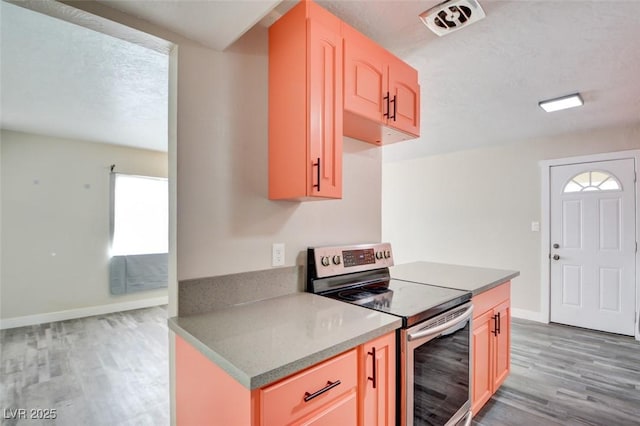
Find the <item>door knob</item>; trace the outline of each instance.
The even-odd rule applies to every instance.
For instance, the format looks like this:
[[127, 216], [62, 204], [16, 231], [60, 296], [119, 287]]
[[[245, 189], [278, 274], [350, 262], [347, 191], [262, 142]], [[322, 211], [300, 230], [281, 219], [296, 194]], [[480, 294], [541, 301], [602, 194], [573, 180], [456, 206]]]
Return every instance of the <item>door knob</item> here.
[[553, 246], [554, 249], [558, 249], [559, 248], [559, 244], [558, 243], [554, 243]]
[[555, 254], [554, 256], [553, 254], [553, 259], [555, 260], [559, 260], [560, 258], [561, 257], [557, 254]]

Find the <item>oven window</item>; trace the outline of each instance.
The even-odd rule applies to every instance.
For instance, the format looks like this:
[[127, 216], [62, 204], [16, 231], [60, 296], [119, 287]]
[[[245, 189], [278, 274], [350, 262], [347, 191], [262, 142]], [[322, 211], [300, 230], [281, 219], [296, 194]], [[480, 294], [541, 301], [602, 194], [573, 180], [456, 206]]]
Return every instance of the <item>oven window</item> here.
[[415, 348], [414, 353], [414, 425], [443, 425], [469, 400], [469, 359], [470, 321], [466, 321], [464, 328], [456, 328], [443, 333], [442, 335]]

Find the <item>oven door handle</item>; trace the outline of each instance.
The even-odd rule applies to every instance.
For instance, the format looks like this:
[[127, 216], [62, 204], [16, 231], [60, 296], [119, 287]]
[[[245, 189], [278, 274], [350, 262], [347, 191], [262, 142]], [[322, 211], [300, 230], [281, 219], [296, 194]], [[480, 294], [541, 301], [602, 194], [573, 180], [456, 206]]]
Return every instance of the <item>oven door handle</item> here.
[[431, 328], [424, 329], [414, 333], [410, 333], [407, 335], [408, 341], [411, 341], [430, 336], [436, 335], [456, 325], [465, 321], [472, 315], [473, 309], [473, 305], [469, 305], [465, 312], [459, 316], [449, 321], [442, 325]]

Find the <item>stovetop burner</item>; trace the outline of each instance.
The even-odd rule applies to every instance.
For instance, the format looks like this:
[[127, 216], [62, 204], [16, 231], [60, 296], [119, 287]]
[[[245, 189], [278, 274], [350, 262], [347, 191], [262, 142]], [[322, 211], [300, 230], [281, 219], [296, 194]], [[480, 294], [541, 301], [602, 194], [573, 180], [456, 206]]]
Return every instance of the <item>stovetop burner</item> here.
[[388, 282], [365, 285], [361, 287], [342, 290], [337, 292], [333, 295], [331, 297], [351, 303], [376, 309], [388, 308], [391, 304], [393, 296], [393, 291], [388, 288]]
[[383, 295], [383, 296], [387, 293], [394, 293], [388, 289], [388, 283], [380, 283], [378, 284], [371, 284], [356, 288], [352, 288], [344, 290], [337, 292], [337, 298], [343, 300], [351, 302], [356, 302], [363, 299], [375, 298], [377, 296]]
[[357, 290], [345, 290], [347, 291], [342, 291], [338, 293], [338, 298], [343, 300], [350, 301], [354, 302], [363, 299], [370, 298], [375, 296], [375, 294], [367, 291]]

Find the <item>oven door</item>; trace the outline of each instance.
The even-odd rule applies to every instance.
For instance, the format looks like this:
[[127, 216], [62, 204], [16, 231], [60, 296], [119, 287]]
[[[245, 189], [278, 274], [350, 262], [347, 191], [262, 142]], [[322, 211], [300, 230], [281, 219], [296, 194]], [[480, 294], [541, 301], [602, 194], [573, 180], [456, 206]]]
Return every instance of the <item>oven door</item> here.
[[470, 352], [472, 304], [469, 302], [402, 331], [401, 378], [401, 418], [401, 424], [408, 426], [471, 424], [470, 406], [471, 356]]

